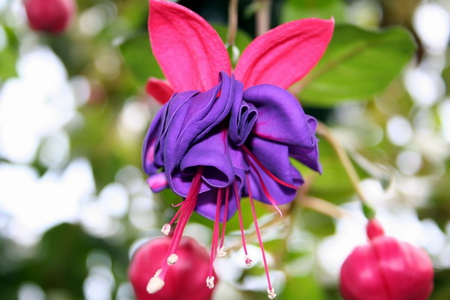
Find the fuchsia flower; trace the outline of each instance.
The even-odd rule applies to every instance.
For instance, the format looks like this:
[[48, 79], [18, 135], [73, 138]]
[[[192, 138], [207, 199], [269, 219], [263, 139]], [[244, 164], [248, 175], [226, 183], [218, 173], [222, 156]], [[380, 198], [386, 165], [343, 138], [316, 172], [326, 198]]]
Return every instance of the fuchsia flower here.
[[423, 250], [408, 243], [399, 241], [391, 237], [385, 236], [382, 228], [376, 219], [371, 219], [367, 226], [367, 234], [369, 238], [369, 243], [361, 246], [356, 247], [344, 263], [341, 270], [340, 287], [340, 292], [344, 299], [349, 300], [427, 300], [433, 289], [433, 268], [431, 260]]
[[171, 237], [165, 237], [152, 240], [139, 248], [133, 256], [129, 271], [129, 277], [136, 295], [139, 300], [185, 300], [189, 299], [204, 300], [210, 300], [212, 295], [212, 290], [206, 287], [204, 283], [204, 278], [208, 274], [209, 256], [205, 249], [197, 243], [194, 239], [185, 237], [182, 238], [178, 247], [177, 252], [180, 258], [180, 262], [173, 266], [166, 274], [167, 283], [161, 291], [155, 294], [150, 294], [146, 292], [146, 287], [149, 279], [159, 268], [165, 259], [166, 253], [171, 243]]
[[25, 0], [25, 8], [29, 23], [30, 26], [33, 30], [47, 32], [54, 34], [62, 33], [67, 27], [75, 12], [76, 4], [73, 0]]
[[[284, 24], [255, 39], [244, 51], [233, 72], [226, 48], [213, 28], [199, 16], [182, 6], [162, 0], [150, 0], [149, 32], [153, 52], [169, 82], [151, 78], [146, 90], [162, 103], [167, 102], [156, 115], [149, 129], [143, 145], [143, 169], [149, 175], [148, 184], [155, 193], [168, 187], [184, 198], [177, 213], [170, 222], [163, 227], [163, 233], [168, 234], [173, 223], [177, 221], [171, 246], [166, 254], [167, 261], [149, 282], [148, 291], [154, 294], [164, 283], [164, 278], [169, 266], [177, 261], [177, 247], [184, 228], [194, 210], [205, 217], [215, 221], [211, 248], [209, 273], [206, 281], [209, 288], [215, 287], [212, 264], [216, 256], [225, 255], [223, 245], [226, 223], [237, 211], [241, 227], [246, 264], [250, 266], [251, 260], [247, 255], [240, 203], [242, 197], [249, 197], [267, 276], [269, 298], [273, 299], [276, 295], [271, 284], [254, 208], [253, 199], [272, 205], [279, 211], [277, 204], [287, 204], [294, 199], [297, 189], [303, 182], [301, 175], [291, 164], [290, 158], [294, 158], [317, 172], [321, 172], [315, 133], [317, 122], [313, 117], [306, 115], [295, 97], [285, 90], [304, 76], [314, 67], [323, 54], [331, 38], [334, 25], [333, 21], [314, 19], [304, 19]], [[223, 224], [220, 238], [219, 223]]]

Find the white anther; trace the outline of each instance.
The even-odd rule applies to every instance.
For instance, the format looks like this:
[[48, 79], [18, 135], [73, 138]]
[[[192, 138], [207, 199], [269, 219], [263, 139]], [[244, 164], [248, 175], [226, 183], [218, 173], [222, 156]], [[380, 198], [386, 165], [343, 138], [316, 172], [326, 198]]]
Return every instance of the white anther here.
[[246, 255], [245, 258], [245, 262], [246, 266], [249, 266], [247, 267], [251, 266], [253, 261], [252, 261], [248, 255]]
[[277, 295], [275, 293], [274, 288], [270, 289], [269, 287], [267, 290], [268, 294], [268, 298], [271, 299], [277, 298], [276, 297]]
[[161, 230], [162, 233], [167, 236], [170, 232], [171, 229], [171, 225], [167, 223], [167, 224], [164, 225]]
[[206, 283], [207, 287], [211, 289], [214, 288], [214, 278], [215, 280], [214, 276], [208, 276], [206, 279]]
[[169, 256], [167, 260], [167, 263], [170, 265], [174, 265], [177, 261], [178, 259], [178, 255], [174, 254], [173, 254]]
[[224, 251], [224, 246], [220, 247], [218, 250], [218, 254], [217, 254], [219, 258], [222, 258], [226, 256], [227, 254], [228, 253]]
[[157, 292], [162, 289], [165, 283], [162, 279], [156, 276], [155, 276], [151, 278], [148, 283], [146, 289], [149, 294], [153, 294]]

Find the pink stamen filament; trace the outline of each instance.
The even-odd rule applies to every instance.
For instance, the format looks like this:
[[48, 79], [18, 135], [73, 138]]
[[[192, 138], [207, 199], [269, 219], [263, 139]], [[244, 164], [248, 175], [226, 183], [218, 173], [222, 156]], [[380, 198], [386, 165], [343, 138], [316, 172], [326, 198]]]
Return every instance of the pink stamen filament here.
[[251, 206], [252, 214], [254, 222], [256, 234], [257, 234], [258, 241], [261, 249], [264, 267], [268, 284], [268, 289], [272, 291], [273, 289], [271, 284], [269, 272], [266, 259], [264, 247], [263, 245], [256, 214], [255, 208], [250, 186], [250, 182], [247, 173], [246, 175], [246, 181], [248, 189], [249, 199]]
[[282, 185], [293, 189], [296, 190], [299, 188], [295, 186], [285, 182], [278, 178], [273, 174], [256, 158], [253, 153], [251, 153], [245, 145], [243, 145], [241, 146], [245, 153], [251, 157], [265, 173], [275, 181], [280, 184]]
[[[229, 192], [229, 187], [226, 187], [225, 194], [225, 204], [223, 217], [222, 222], [222, 226], [221, 239], [219, 248], [221, 249], [224, 247], [224, 243], [226, 228], [228, 213]], [[224, 254], [226, 254], [225, 252]]]
[[222, 194], [223, 190], [219, 189], [218, 191], [216, 207], [216, 211], [215, 220], [212, 239], [210, 253], [209, 271], [209, 275], [208, 278], [212, 278], [213, 274], [213, 265], [217, 252], [217, 248], [219, 233], [219, 223], [220, 213], [222, 198]]
[[[242, 244], [246, 258], [248, 258], [248, 252], [247, 250], [245, 236], [243, 223], [242, 212], [241, 208], [239, 195], [238, 190], [237, 183], [238, 182], [234, 181], [234, 189], [236, 200], [238, 211], [239, 223], [241, 234]], [[250, 262], [251, 264], [251, 259]]]
[[[264, 193], [269, 201], [276, 210], [277, 210], [281, 217], [282, 217], [282, 213], [278, 207], [277, 204], [280, 204], [274, 200], [267, 189], [266, 185], [265, 185], [261, 175], [256, 167], [251, 161], [249, 158], [244, 155], [244, 157], [247, 162], [250, 166], [255, 172], [258, 177], [259, 180]], [[249, 183], [247, 183], [248, 185], [249, 188]]]
[[201, 181], [203, 170], [203, 166], [200, 166], [194, 178], [192, 184], [187, 196], [177, 214], [175, 215], [179, 215], [178, 221], [172, 239], [171, 243], [168, 250], [160, 272], [157, 276], [163, 280], [167, 271], [169, 266], [168, 261], [169, 258], [173, 253], [174, 255], [179, 244], [185, 227], [189, 219], [193, 212], [197, 202], [197, 198], [201, 185]]

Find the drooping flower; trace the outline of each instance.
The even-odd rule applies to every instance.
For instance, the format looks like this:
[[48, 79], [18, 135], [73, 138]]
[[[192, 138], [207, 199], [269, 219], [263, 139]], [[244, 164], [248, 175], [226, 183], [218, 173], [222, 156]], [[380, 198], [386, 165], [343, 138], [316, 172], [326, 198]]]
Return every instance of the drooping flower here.
[[48, 32], [54, 34], [62, 33], [67, 27], [74, 15], [76, 8], [76, 4], [74, 0], [26, 0], [24, 4], [30, 27], [34, 30], [39, 31]]
[[384, 235], [383, 229], [376, 219], [371, 219], [367, 226], [367, 233], [369, 240], [367, 244], [356, 247], [351, 254], [347, 257], [341, 269], [340, 280], [340, 292], [344, 299], [349, 300], [364, 300], [368, 299], [379, 300], [427, 300], [433, 289], [433, 275], [434, 273], [432, 263], [425, 251], [406, 242], [402, 242], [390, 237]]
[[150, 294], [146, 292], [146, 288], [148, 281], [160, 267], [164, 260], [168, 249], [171, 243], [171, 237], [155, 238], [138, 249], [133, 256], [129, 271], [129, 277], [136, 296], [140, 300], [183, 300], [187, 299], [206, 300], [210, 300], [212, 296], [212, 290], [206, 287], [204, 283], [204, 278], [208, 274], [209, 256], [206, 250], [198, 242], [191, 238], [183, 237], [180, 242], [177, 251], [180, 261], [169, 270], [166, 275], [167, 283], [161, 291], [155, 294]]
[[[162, 103], [166, 103], [156, 115], [150, 127], [143, 145], [143, 169], [149, 175], [148, 184], [155, 193], [168, 187], [185, 199], [171, 221], [163, 227], [163, 233], [168, 234], [173, 223], [177, 221], [172, 244], [166, 256], [167, 261], [149, 283], [148, 290], [151, 294], [157, 291], [177, 250], [177, 245], [185, 226], [194, 210], [215, 222], [210, 257], [210, 268], [207, 284], [210, 288], [214, 287], [212, 264], [216, 256], [223, 256], [226, 223], [237, 211], [240, 223], [246, 264], [250, 266], [251, 260], [247, 255], [240, 203], [241, 197], [249, 197], [267, 276], [269, 298], [273, 299], [276, 295], [271, 284], [254, 208], [253, 199], [269, 204], [279, 211], [277, 205], [288, 203], [294, 199], [297, 189], [303, 182], [301, 175], [291, 164], [290, 158], [294, 158], [317, 172], [321, 172], [315, 133], [317, 122], [313, 117], [306, 115], [295, 97], [285, 90], [308, 73], [315, 65], [323, 54], [331, 38], [333, 27], [333, 21], [314, 19], [304, 19], [284, 24], [255, 39], [243, 53], [233, 72], [226, 48], [213, 28], [199, 16], [182, 6], [162, 0], [150, 0], [149, 30], [152, 50], [169, 82], [151, 78], [146, 90]], [[218, 227], [222, 223], [221, 235]]]

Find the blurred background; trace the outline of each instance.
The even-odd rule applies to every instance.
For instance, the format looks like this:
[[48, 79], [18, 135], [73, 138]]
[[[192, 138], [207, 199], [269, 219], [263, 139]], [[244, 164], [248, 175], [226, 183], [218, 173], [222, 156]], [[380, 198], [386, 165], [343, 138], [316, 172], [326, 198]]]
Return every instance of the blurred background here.
[[[159, 230], [175, 213], [171, 205], [181, 200], [169, 192], [151, 194], [140, 166], [140, 153], [143, 137], [160, 104], [145, 94], [145, 84], [149, 76], [164, 78], [150, 50], [147, 30], [148, 2], [133, 0], [77, 0], [77, 11], [67, 31], [59, 35], [35, 32], [29, 28], [23, 2], [19, 0], [0, 0], [0, 298], [7, 300], [135, 299], [126, 275], [131, 253], [144, 241], [161, 234]], [[389, 235], [422, 247], [429, 253], [435, 267], [435, 289], [430, 300], [450, 300], [450, 159], [450, 69], [449, 65], [450, 1], [384, 0], [273, 0], [271, 4], [271, 26], [304, 17], [334, 18], [337, 25], [333, 40], [322, 61], [311, 74], [290, 90], [298, 96], [306, 111], [329, 126], [333, 134], [347, 150], [361, 178], [360, 185]], [[324, 174], [320, 177], [302, 169], [308, 184], [307, 196], [293, 203], [284, 219], [272, 222], [276, 216], [270, 207], [259, 205], [257, 209], [262, 224], [268, 224], [263, 231], [272, 277], [280, 299], [341, 299], [337, 289], [339, 268], [354, 246], [365, 242], [365, 221], [353, 187], [330, 144], [322, 138], [320, 146]], [[214, 299], [266, 299], [266, 284], [256, 241], [252, 241], [255, 267], [245, 268], [238, 263], [239, 247], [227, 258], [217, 262], [215, 267], [222, 281], [215, 291]], [[178, 1], [201, 15], [226, 39], [228, 1]], [[239, 29], [236, 45], [241, 52], [255, 36], [255, 16], [263, 1], [240, 0], [239, 5]], [[210, 243], [212, 223], [194, 214], [185, 232], [207, 247]], [[227, 246], [232, 247], [239, 242], [237, 218], [233, 218], [228, 228]], [[252, 220], [245, 220], [246, 227], [251, 228]]]

